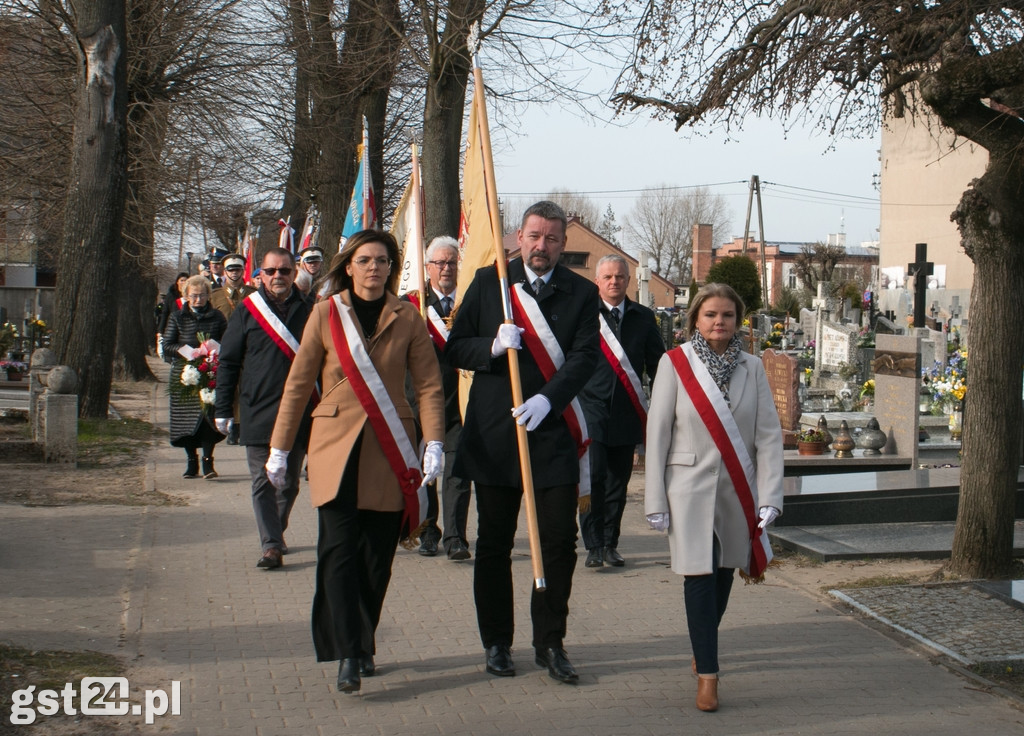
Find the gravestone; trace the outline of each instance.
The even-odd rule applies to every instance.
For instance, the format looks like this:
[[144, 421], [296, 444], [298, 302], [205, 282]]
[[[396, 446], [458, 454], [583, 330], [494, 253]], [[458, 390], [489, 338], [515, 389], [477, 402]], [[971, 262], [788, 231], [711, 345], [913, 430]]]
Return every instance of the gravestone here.
[[821, 324], [816, 351], [816, 369], [838, 373], [844, 364], [851, 365], [856, 361], [857, 328], [826, 321]]
[[899, 329], [893, 321], [883, 315], [879, 315], [876, 319], [875, 328], [876, 334], [898, 334]]
[[919, 423], [918, 419], [921, 366], [919, 338], [911, 336], [876, 334], [876, 346], [873, 366], [875, 377], [875, 398], [874, 415], [878, 419], [881, 430], [886, 433], [888, 440], [883, 453], [911, 458], [911, 467], [916, 469], [918, 462]]
[[800, 329], [803, 333], [803, 337], [804, 341], [812, 340], [816, 340], [817, 312], [814, 310], [810, 310], [805, 308], [801, 308], [799, 318]]
[[782, 427], [785, 431], [797, 431], [800, 426], [801, 407], [798, 393], [799, 385], [799, 373], [797, 360], [785, 354], [767, 348], [762, 355], [762, 360]]

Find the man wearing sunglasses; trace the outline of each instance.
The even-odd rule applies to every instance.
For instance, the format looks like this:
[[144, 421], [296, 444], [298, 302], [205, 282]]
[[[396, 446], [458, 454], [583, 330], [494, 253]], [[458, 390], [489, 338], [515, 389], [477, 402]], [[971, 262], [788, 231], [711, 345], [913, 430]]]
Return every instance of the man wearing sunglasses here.
[[219, 431], [229, 435], [233, 424], [233, 397], [238, 386], [241, 430], [238, 442], [246, 447], [246, 456], [252, 482], [253, 505], [261, 544], [261, 556], [256, 566], [268, 570], [280, 567], [287, 549], [283, 535], [299, 489], [299, 476], [306, 450], [312, 405], [308, 405], [294, 446], [289, 453], [285, 487], [279, 491], [268, 481], [264, 467], [269, 456], [269, 443], [288, 373], [311, 309], [311, 303], [293, 286], [296, 273], [295, 258], [288, 250], [273, 247], [264, 257], [261, 265], [259, 289], [244, 298], [232, 314], [222, 341], [215, 409], [215, 422]]

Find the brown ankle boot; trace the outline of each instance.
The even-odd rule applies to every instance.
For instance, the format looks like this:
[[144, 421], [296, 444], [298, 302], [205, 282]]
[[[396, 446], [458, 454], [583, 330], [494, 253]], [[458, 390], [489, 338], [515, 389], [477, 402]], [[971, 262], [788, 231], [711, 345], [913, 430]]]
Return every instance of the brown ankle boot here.
[[706, 712], [713, 712], [717, 710], [719, 705], [717, 689], [718, 689], [718, 675], [708, 676], [698, 675], [698, 687], [696, 701], [696, 705], [699, 710]]

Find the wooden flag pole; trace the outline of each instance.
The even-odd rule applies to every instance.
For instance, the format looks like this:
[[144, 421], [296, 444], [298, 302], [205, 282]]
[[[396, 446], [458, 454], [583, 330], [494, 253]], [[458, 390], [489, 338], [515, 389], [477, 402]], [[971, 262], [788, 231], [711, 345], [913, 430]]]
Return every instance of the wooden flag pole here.
[[[474, 103], [478, 105], [477, 113], [482, 147], [488, 209], [495, 250], [497, 271], [499, 279], [505, 324], [513, 324], [507, 272], [498, 203], [483, 84], [482, 73], [477, 62], [477, 25], [475, 24], [470, 36], [469, 45], [472, 56], [475, 91]], [[525, 510], [535, 589], [542, 592], [546, 589], [546, 585], [537, 516], [527, 430], [523, 425], [516, 423], [516, 429]], [[518, 406], [524, 404], [517, 350], [507, 350], [513, 405]]]
[[411, 177], [412, 187], [409, 206], [413, 208], [412, 225], [414, 232], [409, 246], [416, 248], [419, 255], [417, 274], [417, 288], [421, 317], [426, 319], [426, 295], [424, 279], [425, 255], [423, 237], [422, 211], [420, 197], [420, 181], [418, 151], [415, 141], [411, 144], [412, 160], [412, 173]]

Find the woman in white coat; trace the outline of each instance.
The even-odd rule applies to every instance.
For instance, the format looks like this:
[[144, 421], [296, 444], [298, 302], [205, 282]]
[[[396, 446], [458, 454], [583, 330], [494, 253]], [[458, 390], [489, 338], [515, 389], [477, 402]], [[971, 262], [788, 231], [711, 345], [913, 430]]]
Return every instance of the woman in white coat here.
[[757, 582], [772, 556], [765, 529], [782, 511], [783, 448], [780, 424], [762, 362], [744, 351], [736, 331], [745, 309], [741, 298], [729, 285], [712, 283], [701, 288], [689, 307], [687, 318], [689, 342], [663, 355], [652, 391], [647, 429], [645, 512], [652, 528], [668, 531], [672, 570], [684, 576], [684, 598], [695, 673], [698, 677], [697, 707], [705, 712], [718, 709], [718, 628], [727, 605], [736, 567]]

